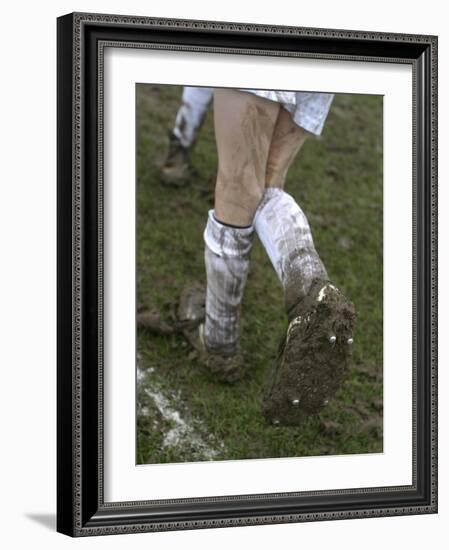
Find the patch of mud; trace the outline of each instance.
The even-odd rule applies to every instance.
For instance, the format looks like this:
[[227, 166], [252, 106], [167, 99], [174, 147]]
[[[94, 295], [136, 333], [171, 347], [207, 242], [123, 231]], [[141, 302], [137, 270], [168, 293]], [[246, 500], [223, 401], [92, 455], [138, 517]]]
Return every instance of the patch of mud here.
[[154, 452], [144, 458], [147, 463], [154, 463], [166, 461], [165, 455], [174, 456], [177, 461], [202, 460], [216, 460], [224, 450], [224, 442], [218, 442], [212, 434], [208, 433], [206, 428], [200, 420], [192, 417], [184, 404], [180, 393], [163, 388], [157, 377], [154, 369], [143, 369], [138, 367], [137, 371], [138, 393], [138, 408], [137, 413], [139, 430], [151, 433], [153, 443], [155, 447]]

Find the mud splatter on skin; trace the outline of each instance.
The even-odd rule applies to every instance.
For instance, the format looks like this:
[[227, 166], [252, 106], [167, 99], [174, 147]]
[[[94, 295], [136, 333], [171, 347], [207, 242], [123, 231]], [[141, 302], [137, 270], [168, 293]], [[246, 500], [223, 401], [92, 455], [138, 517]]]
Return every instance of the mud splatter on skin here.
[[266, 186], [277, 187], [284, 187], [288, 171], [295, 158], [309, 135], [309, 133], [295, 123], [288, 111], [281, 107], [272, 139], [266, 169]]
[[[249, 225], [252, 221], [265, 187], [265, 175], [269, 150], [280, 105], [244, 92], [233, 92], [232, 96], [228, 96], [228, 105], [217, 103], [217, 109], [228, 109], [232, 104], [233, 110], [228, 117], [220, 116], [217, 128], [217, 141], [219, 157], [219, 164], [217, 178], [215, 207], [219, 218], [225, 222], [237, 225]], [[234, 124], [232, 131], [228, 128], [231, 120]], [[222, 143], [220, 139], [221, 134], [225, 136]], [[237, 196], [239, 201], [234, 201]]]
[[[312, 285], [310, 292], [290, 313], [290, 326], [280, 350], [278, 358], [270, 374], [263, 404], [263, 411], [266, 417], [273, 422], [288, 425], [299, 425], [309, 416], [318, 412], [336, 393], [341, 386], [348, 372], [353, 347], [347, 340], [353, 337], [355, 318], [354, 306], [344, 297], [342, 293], [327, 281], [315, 280]], [[330, 336], [335, 336], [336, 340], [333, 344]], [[327, 292], [319, 294], [325, 286]]]
[[253, 219], [254, 213], [260, 200], [263, 191], [258, 182], [253, 170], [250, 166], [249, 160], [242, 164], [234, 163], [225, 174], [222, 170], [218, 171], [215, 193], [215, 209], [217, 214], [217, 218], [226, 223], [239, 226], [247, 226], [251, 224]]

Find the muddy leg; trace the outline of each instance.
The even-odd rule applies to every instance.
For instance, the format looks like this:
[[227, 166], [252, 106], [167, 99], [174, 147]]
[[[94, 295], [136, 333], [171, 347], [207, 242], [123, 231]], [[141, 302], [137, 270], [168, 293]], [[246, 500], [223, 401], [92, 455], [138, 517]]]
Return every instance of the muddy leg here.
[[240, 329], [240, 308], [249, 267], [249, 260], [254, 229], [252, 225], [254, 214], [264, 190], [266, 166], [271, 139], [279, 110], [279, 105], [251, 94], [235, 90], [217, 89], [214, 96], [214, 120], [219, 163], [215, 196], [215, 208], [210, 213], [204, 236], [205, 242], [205, 260], [207, 277], [206, 312], [204, 335], [207, 348], [212, 352], [233, 353], [237, 352]]
[[296, 128], [288, 113], [282, 112], [282, 126], [275, 128], [267, 165], [267, 187], [254, 219], [254, 226], [284, 288], [285, 304], [289, 323], [276, 361], [271, 371], [266, 385], [262, 408], [267, 418], [275, 424], [298, 425], [307, 417], [319, 411], [338, 390], [347, 374], [352, 342], [355, 314], [353, 306], [335, 286], [329, 282], [326, 270], [315, 248], [309, 224], [303, 211], [293, 198], [283, 191], [288, 168], [306, 138], [306, 134], [300, 127]]
[[242, 227], [252, 225], [255, 212], [260, 201], [265, 187], [267, 162], [273, 134], [280, 108], [279, 104], [259, 97], [250, 93], [229, 89], [216, 89], [214, 93], [214, 120], [218, 159], [218, 169], [215, 192], [215, 217], [225, 224]]
[[281, 107], [274, 130], [266, 166], [266, 190], [257, 211], [255, 221], [256, 231], [270, 258], [284, 289], [287, 312], [305, 295], [314, 279], [327, 280], [327, 273], [315, 249], [309, 224], [304, 213], [291, 196], [283, 192], [288, 170], [296, 156], [310, 134], [294, 122], [290, 113]]
[[273, 134], [268, 157], [266, 169], [266, 187], [275, 187], [284, 188], [288, 170], [306, 140], [311, 134], [299, 126], [294, 122], [290, 113], [281, 107]]
[[205, 117], [213, 96], [213, 88], [184, 87], [182, 99], [182, 103], [177, 113], [174, 127], [169, 134], [169, 146], [166, 159], [161, 169], [161, 181], [166, 184], [178, 186], [185, 185], [188, 181], [190, 176], [191, 152], [196, 141], [197, 135]]

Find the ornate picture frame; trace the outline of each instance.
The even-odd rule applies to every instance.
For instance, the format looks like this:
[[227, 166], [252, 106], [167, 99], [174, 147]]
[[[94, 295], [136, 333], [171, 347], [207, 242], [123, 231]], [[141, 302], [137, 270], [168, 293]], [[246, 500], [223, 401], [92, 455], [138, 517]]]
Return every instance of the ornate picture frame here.
[[[341, 30], [304, 28], [82, 13], [75, 13], [58, 18], [58, 126], [58, 228], [58, 412], [57, 531], [72, 536], [80, 536], [265, 524], [428, 513], [437, 513], [437, 37]], [[104, 343], [103, 338], [104, 286], [104, 256], [103, 133], [104, 49], [111, 46], [121, 48], [151, 48], [172, 51], [212, 52], [227, 56], [246, 55], [275, 58], [296, 57], [387, 64], [404, 64], [412, 68], [413, 154], [411, 159], [413, 196], [412, 216], [413, 246], [412, 346], [413, 370], [412, 399], [412, 481], [410, 485], [380, 486], [293, 492], [247, 494], [185, 498], [180, 487], [179, 499], [156, 499], [149, 493], [147, 499], [106, 502], [104, 496]]]

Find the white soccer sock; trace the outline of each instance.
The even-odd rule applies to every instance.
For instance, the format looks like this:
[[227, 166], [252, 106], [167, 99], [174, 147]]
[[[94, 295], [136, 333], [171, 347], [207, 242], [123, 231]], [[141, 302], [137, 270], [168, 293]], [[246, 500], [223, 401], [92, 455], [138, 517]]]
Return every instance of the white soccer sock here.
[[304, 213], [294, 199], [280, 188], [267, 188], [256, 212], [254, 223], [255, 230], [269, 257], [284, 288], [287, 312], [302, 298], [306, 295], [314, 279], [328, 279], [326, 270], [316, 251], [308, 221]]
[[225, 225], [214, 219], [213, 210], [210, 210], [208, 220], [204, 234], [205, 245], [205, 260], [207, 279], [206, 306], [206, 317], [204, 330], [205, 342], [210, 352], [233, 353], [237, 352], [240, 333], [240, 318], [241, 304], [249, 267], [249, 259], [252, 246], [254, 230], [252, 226], [245, 228], [237, 228]]
[[183, 147], [191, 147], [196, 139], [197, 133], [204, 119], [213, 96], [213, 88], [184, 87], [182, 99], [182, 104], [177, 113], [175, 124], [173, 132], [180, 141]]

